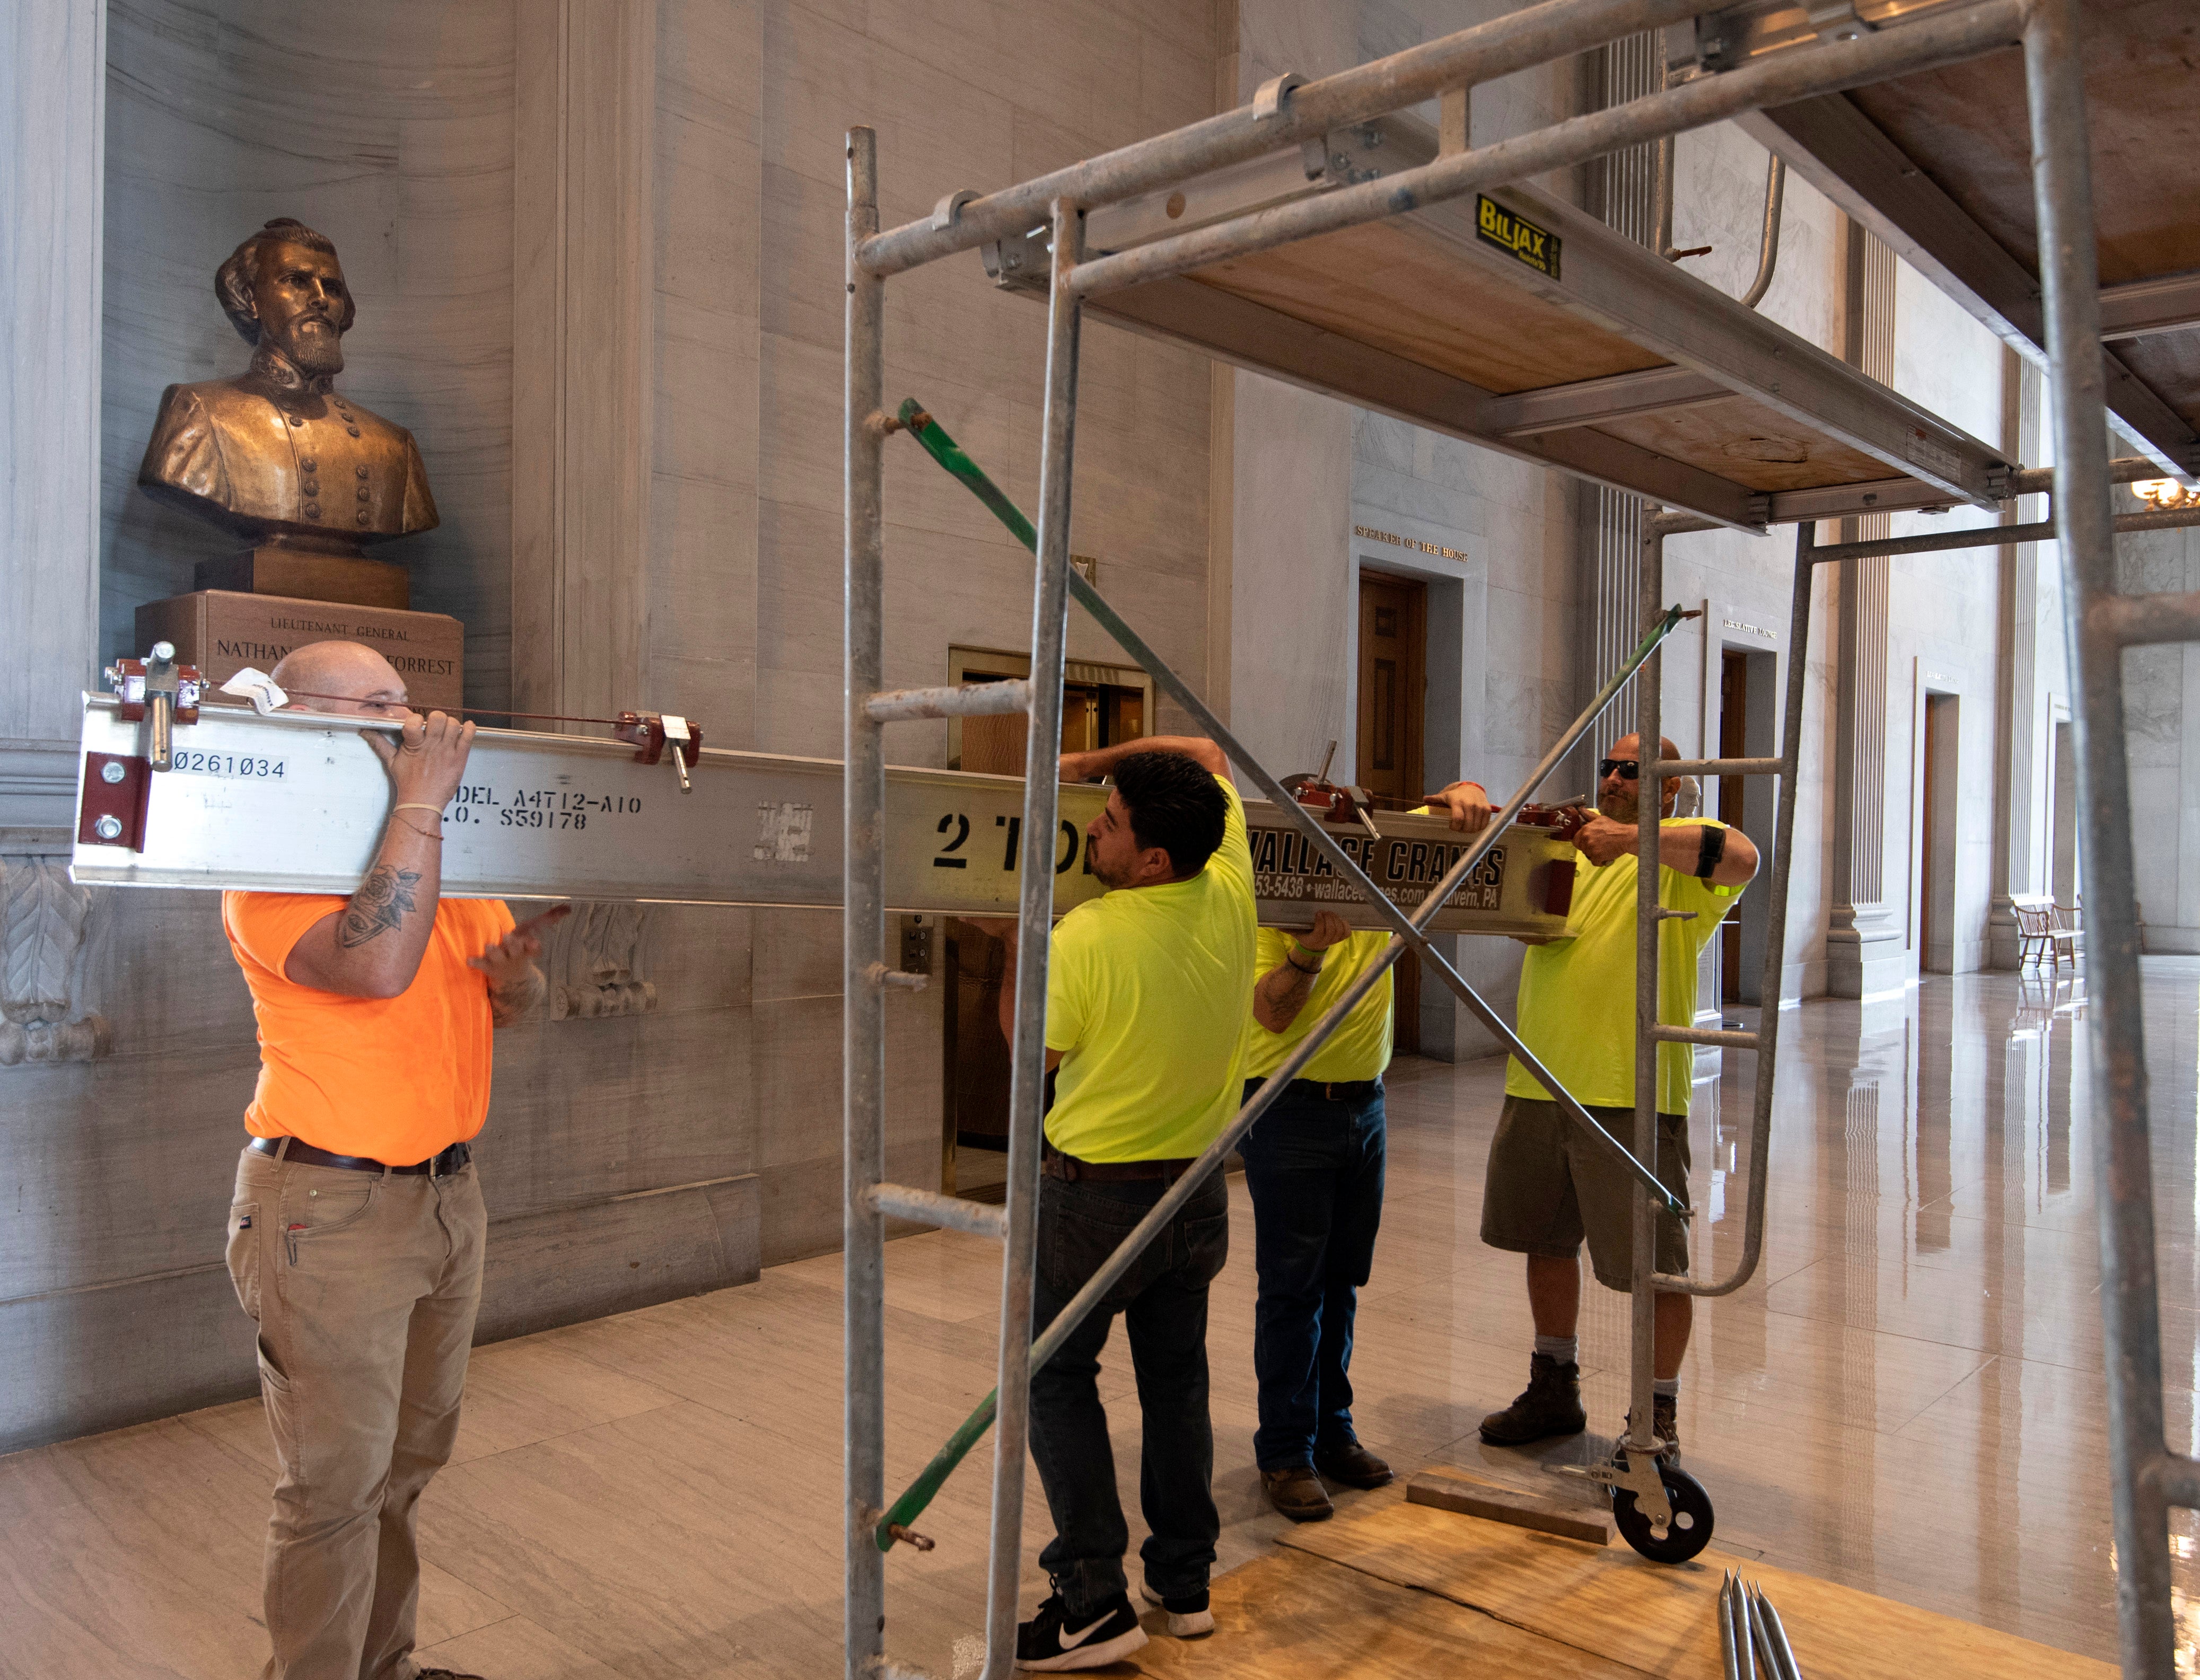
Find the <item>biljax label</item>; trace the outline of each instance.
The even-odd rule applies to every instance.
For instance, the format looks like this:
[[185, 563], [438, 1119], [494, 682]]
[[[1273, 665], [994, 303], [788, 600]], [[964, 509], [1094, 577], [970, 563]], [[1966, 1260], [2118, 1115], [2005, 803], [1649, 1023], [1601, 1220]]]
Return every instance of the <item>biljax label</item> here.
[[1477, 195], [1477, 233], [1483, 241], [1499, 247], [1535, 271], [1555, 280], [1559, 277], [1561, 242], [1557, 236], [1516, 214], [1485, 195]]

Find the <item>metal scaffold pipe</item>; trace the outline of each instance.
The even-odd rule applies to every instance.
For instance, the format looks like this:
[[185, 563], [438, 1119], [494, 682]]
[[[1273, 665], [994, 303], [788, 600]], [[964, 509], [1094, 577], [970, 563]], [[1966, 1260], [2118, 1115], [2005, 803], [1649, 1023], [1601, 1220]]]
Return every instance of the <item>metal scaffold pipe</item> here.
[[1548, 0], [1343, 73], [1288, 89], [1269, 115], [1250, 104], [956, 206], [950, 199], [934, 215], [868, 239], [859, 248], [860, 260], [873, 274], [891, 275], [1044, 225], [1054, 200], [1067, 196], [1087, 209], [1126, 199], [1205, 171], [1263, 155], [1436, 96], [1446, 90], [1488, 82], [1638, 32], [1688, 19], [1700, 9], [1699, 0]]
[[2098, 1234], [2120, 1642], [2127, 1680], [2169, 1680], [2177, 1665], [2166, 1503], [2157, 1471], [2167, 1458], [2155, 1227], [2121, 645], [2104, 634], [2091, 608], [2116, 593], [2098, 271], [2084, 76], [2083, 9], [2076, 0], [2034, 0], [2024, 35], [2025, 65], [2055, 445], [2054, 506], [2064, 599], [2083, 833], [2079, 860], [2086, 907]]
[[844, 506], [844, 722], [845, 860], [844, 866], [844, 1638], [847, 1680], [869, 1680], [884, 1657], [884, 1562], [867, 1542], [884, 1485], [884, 1222], [863, 1193], [885, 1176], [884, 992], [866, 977], [885, 960], [883, 725], [869, 715], [867, 703], [880, 687], [883, 660], [883, 434], [870, 423], [883, 402], [884, 285], [855, 263], [855, 248], [877, 226], [877, 151], [874, 131], [859, 126], [848, 133]]
[[1125, 289], [1438, 203], [1476, 191], [1588, 162], [1641, 143], [1742, 114], [1969, 58], [2018, 42], [2024, 21], [2022, 0], [1980, 0], [1963, 9], [1847, 41], [1801, 48], [1469, 152], [1442, 155], [1427, 165], [1095, 259], [1081, 269], [1079, 286], [1088, 295]]
[[1081, 310], [1073, 283], [1081, 247], [1083, 214], [1065, 197], [1051, 206], [1054, 262], [1050, 296], [1036, 575], [1034, 580], [1024, 814], [1011, 1068], [1007, 1183], [1008, 1207], [996, 1394], [1002, 1397], [995, 1449], [984, 1680], [1008, 1680], [1015, 1667], [1025, 1478], [1029, 1435], [1031, 1350], [1045, 1076], [1045, 1018], [1051, 929], [1070, 561], [1069, 539]]

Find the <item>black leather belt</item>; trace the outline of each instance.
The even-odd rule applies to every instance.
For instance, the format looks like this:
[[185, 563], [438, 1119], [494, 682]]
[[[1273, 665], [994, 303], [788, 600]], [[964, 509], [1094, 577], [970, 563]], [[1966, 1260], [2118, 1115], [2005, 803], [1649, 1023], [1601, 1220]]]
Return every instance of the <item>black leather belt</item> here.
[[1291, 1088], [1302, 1094], [1320, 1097], [1323, 1100], [1333, 1102], [1360, 1101], [1382, 1091], [1383, 1086], [1379, 1077], [1372, 1080], [1349, 1082], [1319, 1082], [1300, 1079], [1291, 1081]]
[[[349, 1170], [413, 1175], [446, 1176], [457, 1173], [469, 1164], [471, 1154], [467, 1142], [455, 1143], [430, 1159], [412, 1164], [392, 1165], [368, 1158], [343, 1155], [325, 1151], [295, 1139], [255, 1137], [248, 1147], [271, 1157], [279, 1154], [289, 1162]], [[285, 1152], [281, 1147], [287, 1140], [289, 1146]]]
[[1043, 1148], [1043, 1174], [1062, 1181], [1101, 1182], [1159, 1180], [1165, 1184], [1173, 1183], [1196, 1163], [1197, 1158], [1140, 1160], [1115, 1163], [1091, 1163], [1057, 1150], [1048, 1141]]
[[[1299, 1095], [1331, 1102], [1356, 1102], [1381, 1093], [1384, 1088], [1380, 1076], [1372, 1080], [1349, 1082], [1320, 1082], [1296, 1078], [1290, 1082], [1288, 1090]], [[1248, 1096], [1265, 1081], [1255, 1080], [1248, 1082]]]

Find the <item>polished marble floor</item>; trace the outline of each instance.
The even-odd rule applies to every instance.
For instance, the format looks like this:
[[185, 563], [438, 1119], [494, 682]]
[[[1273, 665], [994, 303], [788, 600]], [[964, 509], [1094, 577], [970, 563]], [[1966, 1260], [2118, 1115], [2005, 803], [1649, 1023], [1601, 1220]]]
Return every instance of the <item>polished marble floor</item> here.
[[[1900, 1005], [1815, 1002], [1784, 1018], [1764, 1265], [1739, 1293], [1700, 1310], [1681, 1416], [1688, 1463], [1713, 1495], [1721, 1547], [2097, 1657], [2112, 1654], [2114, 1624], [2082, 991], [2002, 975], [1930, 979]], [[758, 1285], [482, 1349], [474, 1362], [459, 1455], [424, 1502], [423, 1634], [435, 1660], [504, 1680], [821, 1675], [839, 1671], [839, 1261], [829, 1257], [773, 1269]], [[261, 1660], [256, 1572], [271, 1461], [258, 1403], [245, 1403], [0, 1460], [0, 1677], [233, 1679]], [[1402, 1467], [1449, 1461], [1549, 1490], [1534, 1455], [1482, 1449], [1473, 1426], [1520, 1385], [1530, 1332], [1517, 1262], [1477, 1243], [1481, 1164], [1497, 1107], [1501, 1065], [1413, 1062], [1393, 1070], [1391, 1189], [1355, 1365], [1362, 1435]], [[990, 1385], [998, 1260], [980, 1240], [934, 1234], [892, 1245], [889, 1294], [892, 1479], [911, 1473]], [[2196, 1056], [2200, 960], [2149, 959], [2147, 989], [2171, 1438], [2200, 1450]], [[959, 1474], [921, 1524], [939, 1548], [890, 1562], [892, 1647], [943, 1676], [974, 1673], [983, 1595], [984, 1464]], [[1252, 1462], [1250, 1214], [1238, 1185], [1234, 1257], [1215, 1290], [1211, 1337], [1226, 1566], [1267, 1550], [1283, 1525], [1262, 1503]], [[1748, 1059], [1733, 1056], [1696, 1091], [1697, 1269], [1725, 1271], [1738, 1252]], [[1583, 1329], [1593, 1431], [1612, 1431], [1624, 1404], [1625, 1303], [1592, 1289]], [[1134, 1511], [1136, 1415], [1120, 1361], [1103, 1374]], [[2195, 1526], [2182, 1517], [2175, 1545], [2197, 1584]], [[1602, 1450], [1595, 1434], [1554, 1450], [1558, 1460]], [[1034, 1550], [1045, 1525], [1034, 1488], [1026, 1525]]]

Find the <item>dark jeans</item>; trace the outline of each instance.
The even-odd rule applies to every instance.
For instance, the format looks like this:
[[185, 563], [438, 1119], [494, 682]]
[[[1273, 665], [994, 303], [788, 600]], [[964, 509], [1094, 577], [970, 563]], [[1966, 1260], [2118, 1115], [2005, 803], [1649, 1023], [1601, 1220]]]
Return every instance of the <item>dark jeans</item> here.
[[[1211, 1489], [1213, 1458], [1206, 1340], [1208, 1284], [1226, 1263], [1228, 1245], [1228, 1197], [1220, 1170], [1213, 1174], [1032, 1380], [1030, 1444], [1057, 1533], [1039, 1556], [1073, 1618], [1085, 1618], [1126, 1586], [1122, 1561], [1129, 1537], [1118, 1491], [1107, 1416], [1097, 1393], [1098, 1356], [1119, 1312], [1125, 1318], [1142, 1415], [1141, 1506], [1150, 1534], [1141, 1549], [1148, 1584], [1168, 1598], [1204, 1590], [1220, 1526]], [[1048, 1176], [1041, 1181], [1033, 1327], [1041, 1332], [1164, 1193], [1161, 1181], [1068, 1182]]]
[[[1255, 1459], [1262, 1471], [1299, 1467], [1355, 1443], [1349, 1375], [1357, 1289], [1367, 1281], [1380, 1220], [1385, 1166], [1385, 1109], [1380, 1086], [1352, 1100], [1333, 1100], [1296, 1081], [1256, 1123], [1240, 1145], [1255, 1216], [1257, 1296], [1255, 1358], [1259, 1391]], [[1247, 1085], [1249, 1099], [1261, 1081]]]

